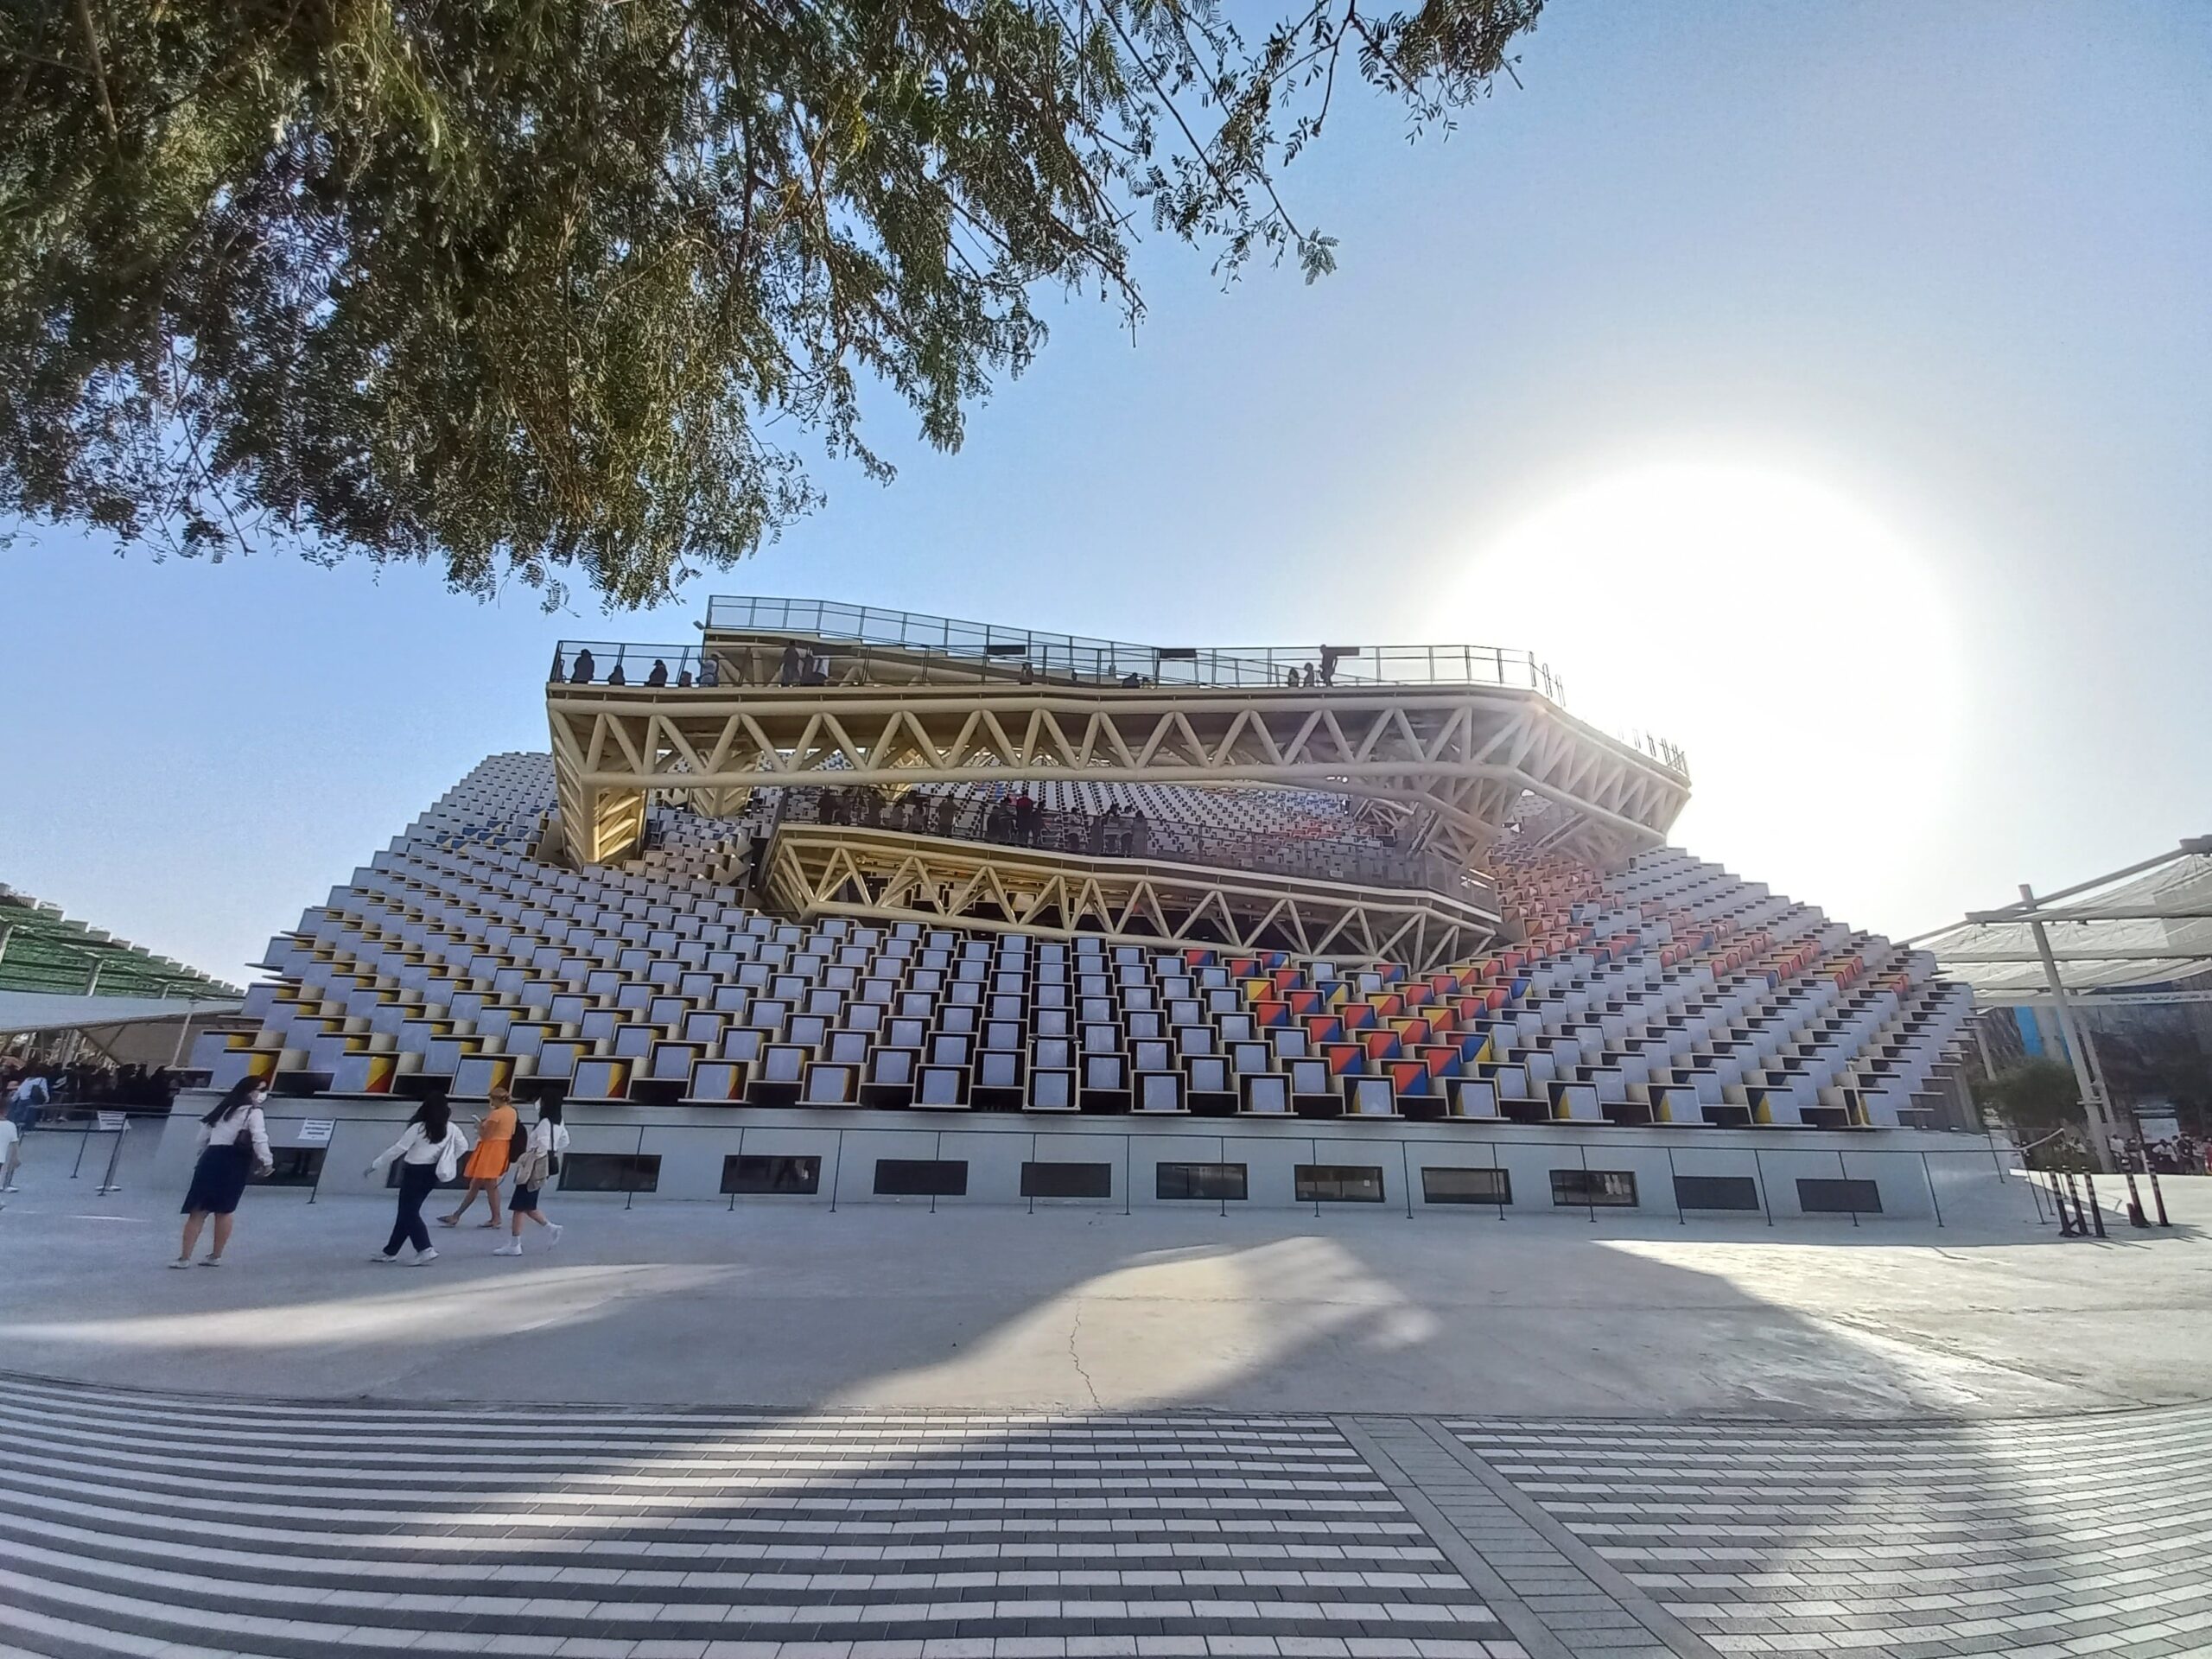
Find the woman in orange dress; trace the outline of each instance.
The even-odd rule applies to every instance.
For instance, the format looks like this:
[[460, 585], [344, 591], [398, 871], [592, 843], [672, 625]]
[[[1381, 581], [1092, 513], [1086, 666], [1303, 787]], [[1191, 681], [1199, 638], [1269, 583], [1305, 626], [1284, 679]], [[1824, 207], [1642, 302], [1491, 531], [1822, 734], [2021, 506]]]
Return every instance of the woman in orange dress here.
[[496, 1084], [489, 1090], [487, 1112], [476, 1122], [475, 1146], [461, 1171], [467, 1184], [464, 1198], [454, 1211], [438, 1217], [443, 1226], [455, 1227], [480, 1192], [487, 1198], [491, 1217], [480, 1226], [497, 1230], [501, 1224], [499, 1185], [510, 1160], [512, 1138], [518, 1121], [507, 1087]]

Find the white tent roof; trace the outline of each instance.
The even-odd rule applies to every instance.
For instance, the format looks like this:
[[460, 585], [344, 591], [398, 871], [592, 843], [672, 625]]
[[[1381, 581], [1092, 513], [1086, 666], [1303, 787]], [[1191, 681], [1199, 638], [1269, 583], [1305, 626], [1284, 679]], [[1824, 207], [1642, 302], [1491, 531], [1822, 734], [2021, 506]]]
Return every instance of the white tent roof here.
[[2088, 992], [2163, 985], [2212, 971], [2212, 838], [2195, 838], [2177, 850], [2044, 899], [1969, 915], [1965, 922], [1913, 942], [1936, 954], [1942, 976], [1967, 982], [1984, 1002], [2042, 998], [2050, 989], [2031, 921], [2042, 921], [2065, 989]]
[[0, 1036], [55, 1030], [92, 1029], [180, 1020], [188, 1015], [209, 1017], [236, 1014], [243, 1007], [240, 999], [135, 998], [55, 995], [11, 991], [0, 993]]

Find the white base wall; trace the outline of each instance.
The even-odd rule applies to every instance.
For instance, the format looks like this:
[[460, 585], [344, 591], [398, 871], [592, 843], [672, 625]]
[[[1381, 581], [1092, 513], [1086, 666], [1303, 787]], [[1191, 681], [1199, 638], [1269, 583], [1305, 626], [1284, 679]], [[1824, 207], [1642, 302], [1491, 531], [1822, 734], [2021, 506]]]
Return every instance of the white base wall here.
[[[633, 1201], [731, 1201], [722, 1185], [727, 1158], [804, 1157], [819, 1160], [817, 1189], [808, 1195], [739, 1195], [739, 1204], [1024, 1205], [1023, 1166], [1051, 1162], [1105, 1165], [1107, 1197], [1033, 1199], [1039, 1206], [1423, 1211], [1496, 1216], [1495, 1203], [1431, 1202], [1423, 1171], [1440, 1168], [1503, 1170], [1510, 1185], [1510, 1214], [1586, 1215], [1583, 1203], [1554, 1203], [1554, 1172], [1619, 1172], [1634, 1177], [1634, 1206], [1599, 1205], [1599, 1212], [1672, 1219], [1801, 1219], [1823, 1191], [1799, 1182], [1872, 1182], [1882, 1219], [1992, 1224], [2032, 1218], [2024, 1186], [2004, 1179], [1983, 1136], [1945, 1132], [1675, 1128], [1382, 1120], [1230, 1119], [799, 1108], [570, 1106], [567, 1116], [575, 1154], [658, 1158], [653, 1185]], [[330, 1124], [318, 1191], [325, 1194], [364, 1194], [383, 1186], [362, 1169], [396, 1138], [416, 1103], [394, 1097], [324, 1096], [268, 1103], [272, 1145], [279, 1150], [321, 1145], [308, 1125]], [[966, 1165], [964, 1194], [911, 1197], [878, 1195], [880, 1160], [945, 1160]], [[181, 1096], [156, 1154], [154, 1179], [183, 1191], [196, 1154], [195, 1121], [214, 1096]], [[1160, 1164], [1243, 1165], [1245, 1198], [1165, 1198], [1158, 1195]], [[1316, 1164], [1377, 1172], [1381, 1201], [1318, 1203], [1299, 1198], [1299, 1166]], [[1732, 1198], [1758, 1199], [1749, 1209], [1677, 1209], [1677, 1178], [1735, 1179]], [[464, 1125], [478, 1108], [455, 1103]]]

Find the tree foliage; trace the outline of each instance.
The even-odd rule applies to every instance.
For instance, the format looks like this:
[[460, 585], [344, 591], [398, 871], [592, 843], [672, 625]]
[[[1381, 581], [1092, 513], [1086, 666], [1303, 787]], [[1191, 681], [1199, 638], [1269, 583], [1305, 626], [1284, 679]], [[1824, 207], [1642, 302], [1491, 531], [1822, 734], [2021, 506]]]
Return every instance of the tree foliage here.
[[1973, 1090], [1978, 1104], [1993, 1112], [2006, 1125], [2027, 1139], [2036, 1139], [2063, 1128], [2086, 1132], [2086, 1120], [2075, 1074], [2069, 1065], [2043, 1058], [2031, 1058], [1993, 1077], [1976, 1080]]
[[1030, 297], [1041, 286], [1095, 293], [1138, 314], [1129, 248], [1145, 226], [1208, 251], [1226, 274], [1255, 258], [1294, 257], [1312, 279], [1332, 265], [1332, 240], [1295, 219], [1277, 190], [1282, 171], [1321, 131], [1341, 80], [1402, 99], [1419, 130], [1486, 92], [1542, 0], [1428, 0], [1416, 10], [1370, 17], [1354, 0], [1317, 0], [1249, 35], [1209, 0], [13, 0], [0, 27], [0, 513], [82, 524], [187, 555], [284, 541], [321, 558], [441, 561], [459, 590], [583, 581], [616, 607], [652, 601], [694, 567], [727, 564], [773, 536], [816, 499], [787, 433], [888, 474], [860, 432], [857, 388], [877, 376], [912, 405], [928, 442], [956, 448], [966, 406], [1029, 362], [1046, 336]]

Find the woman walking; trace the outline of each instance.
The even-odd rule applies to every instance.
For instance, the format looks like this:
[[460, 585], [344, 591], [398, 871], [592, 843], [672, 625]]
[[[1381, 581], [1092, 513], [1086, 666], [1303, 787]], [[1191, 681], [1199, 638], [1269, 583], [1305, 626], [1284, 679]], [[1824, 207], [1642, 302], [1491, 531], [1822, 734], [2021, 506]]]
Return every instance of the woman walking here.
[[539, 1119], [531, 1128], [524, 1148], [515, 1161], [515, 1185], [508, 1203], [512, 1235], [509, 1242], [496, 1248], [494, 1253], [504, 1255], [522, 1255], [521, 1231], [524, 1217], [548, 1229], [548, 1248], [558, 1243], [563, 1229], [548, 1219], [540, 1209], [540, 1190], [557, 1170], [558, 1155], [567, 1148], [570, 1136], [563, 1123], [563, 1107], [557, 1098], [541, 1101]]
[[388, 1262], [401, 1261], [398, 1252], [403, 1243], [411, 1243], [415, 1252], [409, 1265], [424, 1265], [438, 1257], [420, 1214], [424, 1201], [437, 1183], [454, 1179], [468, 1144], [467, 1136], [450, 1123], [450, 1107], [442, 1094], [425, 1099], [399, 1140], [371, 1164], [366, 1173], [373, 1178], [396, 1160], [400, 1165], [396, 1218], [387, 1245], [371, 1259]]
[[232, 1231], [234, 1213], [250, 1173], [265, 1174], [273, 1168], [262, 1104], [268, 1096], [268, 1084], [260, 1077], [247, 1077], [234, 1084], [201, 1119], [198, 1137], [201, 1150], [181, 1211], [185, 1217], [179, 1254], [170, 1267], [189, 1268], [203, 1224], [213, 1216], [212, 1246], [201, 1265], [219, 1265]]
[[481, 1227], [496, 1230], [501, 1225], [499, 1185], [513, 1154], [518, 1120], [505, 1085], [495, 1085], [489, 1090], [487, 1112], [476, 1124], [476, 1145], [461, 1172], [468, 1183], [463, 1199], [451, 1212], [439, 1217], [442, 1226], [455, 1227], [480, 1192], [487, 1198], [490, 1214]]

